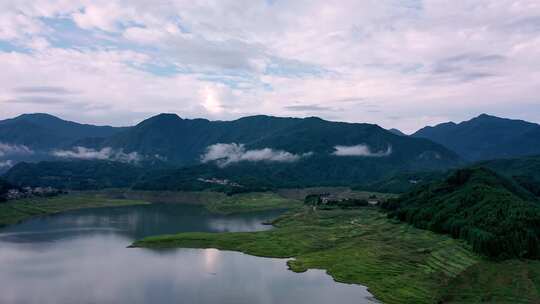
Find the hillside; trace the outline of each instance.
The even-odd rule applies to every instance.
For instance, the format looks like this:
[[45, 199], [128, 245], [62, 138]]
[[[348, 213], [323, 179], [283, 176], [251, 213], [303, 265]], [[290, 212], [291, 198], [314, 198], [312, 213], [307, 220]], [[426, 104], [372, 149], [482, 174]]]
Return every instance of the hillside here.
[[540, 258], [540, 243], [539, 239], [540, 229], [540, 208], [534, 196], [511, 180], [503, 177], [492, 171], [481, 167], [475, 167], [457, 170], [444, 181], [435, 183], [417, 188], [395, 200], [391, 200], [383, 206], [390, 211], [389, 215], [410, 223], [417, 227], [451, 235], [456, 238], [464, 239], [471, 245], [474, 251], [488, 256], [502, 258], [515, 257]]
[[483, 166], [491, 169], [514, 180], [523, 187], [540, 198], [540, 156], [531, 156], [518, 158], [504, 159], [490, 160], [477, 163], [478, 166]]
[[418, 131], [412, 135], [413, 137], [426, 138], [443, 145], [466, 159], [474, 161], [501, 158], [516, 157], [528, 155], [540, 154], [540, 125], [520, 120], [515, 120], [496, 117], [483, 114], [475, 118], [458, 124], [451, 122], [440, 124], [433, 127], [426, 127]]
[[[472, 166], [489, 168], [499, 174], [511, 179], [522, 187], [536, 196], [540, 197], [540, 156], [529, 156], [481, 161], [473, 164]], [[423, 171], [401, 173], [373, 182], [356, 186], [355, 189], [379, 192], [398, 193], [403, 193], [408, 191], [415, 187], [431, 183], [435, 181], [442, 180], [451, 173], [447, 170], [441, 170], [437, 171], [433, 171], [421, 172]]]
[[[460, 165], [462, 161], [455, 153], [427, 139], [396, 135], [376, 125], [371, 124], [334, 122], [314, 117], [302, 118], [288, 118], [265, 116], [250, 116], [231, 121], [211, 121], [204, 119], [183, 119], [174, 114], [160, 114], [128, 128], [97, 127], [70, 122], [45, 114], [31, 114], [0, 122], [0, 139], [21, 149], [42, 149], [40, 153], [28, 153], [24, 155], [9, 155], [9, 161], [54, 161], [35, 165], [26, 164], [12, 168], [7, 174], [8, 179], [18, 184], [43, 185], [47, 183], [65, 188], [108, 185], [112, 182], [73, 182], [68, 174], [62, 174], [68, 165], [69, 171], [84, 179], [104, 180], [109, 171], [88, 169], [77, 162], [62, 163], [58, 160], [117, 161], [147, 167], [147, 174], [136, 187], [172, 189], [184, 189], [188, 183], [189, 187], [200, 188], [199, 178], [225, 178], [246, 186], [267, 187], [334, 185], [352, 185], [381, 179], [398, 173], [447, 169]], [[112, 183], [130, 186], [134, 178]], [[5, 130], [22, 128], [18, 134]], [[154, 170], [168, 166], [168, 171]], [[2, 137], [1, 128], [7, 133]], [[165, 164], [156, 167], [156, 163]]]
[[130, 187], [142, 173], [143, 168], [119, 162], [103, 161], [79, 160], [77, 161], [45, 161], [37, 163], [27, 163], [23, 162], [19, 163], [9, 170], [4, 176], [7, 181], [13, 184], [21, 186], [30, 186], [34, 187], [49, 186], [60, 189], [86, 190], [108, 188], [117, 188]]
[[60, 148], [78, 140], [90, 137], [108, 137], [124, 129], [107, 126], [97, 126], [84, 124], [63, 120], [57, 117], [47, 114], [35, 113], [37, 114], [24, 114], [14, 118], [0, 121], [0, 142], [19, 145], [24, 145], [33, 149], [41, 149]]
[[340, 156], [388, 159], [396, 160], [409, 166], [417, 165], [421, 167], [433, 168], [450, 167], [460, 162], [459, 156], [443, 147], [428, 140], [397, 135], [376, 125], [361, 123], [348, 123], [327, 121], [316, 117], [300, 118], [276, 117], [260, 115], [246, 117], [231, 121], [211, 121], [204, 119], [183, 119], [175, 114], [160, 114], [145, 120], [132, 127], [121, 128], [87, 125], [68, 121], [46, 114], [25, 114], [14, 118], [0, 121], [0, 142], [8, 153], [0, 152], [0, 160], [9, 161], [13, 164], [19, 161], [57, 160], [66, 158], [81, 159], [105, 159], [114, 160], [131, 153], [137, 159], [165, 161], [175, 166], [198, 165], [208, 150], [218, 144], [225, 144], [216, 148], [241, 149], [259, 161], [272, 156], [297, 158], [315, 154], [323, 156], [334, 155], [339, 147], [345, 151]]
[[251, 116], [232, 121], [210, 121], [202, 119], [183, 119], [173, 114], [162, 114], [146, 120], [136, 126], [109, 138], [102, 145], [124, 150], [128, 152], [135, 151], [144, 155], [159, 155], [174, 163], [182, 165], [197, 164], [208, 147], [217, 143], [232, 144], [243, 144], [247, 150], [271, 149], [296, 154], [312, 153], [325, 155], [332, 154], [337, 146], [351, 146], [360, 145], [372, 152], [391, 150], [391, 158], [398, 158], [402, 161], [423, 163], [429, 166], [446, 166], [455, 164], [460, 161], [457, 156], [443, 147], [428, 140], [398, 136], [371, 124], [332, 122], [313, 117], [302, 119], [265, 116]]
[[0, 178], [0, 202], [6, 201], [5, 200], [5, 195], [7, 194], [8, 190], [13, 188], [15, 187], [6, 181]]

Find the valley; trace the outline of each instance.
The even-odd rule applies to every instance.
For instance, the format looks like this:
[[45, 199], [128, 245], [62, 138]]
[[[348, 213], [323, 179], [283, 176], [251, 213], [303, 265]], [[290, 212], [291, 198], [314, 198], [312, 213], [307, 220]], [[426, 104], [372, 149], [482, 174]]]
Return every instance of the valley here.
[[[54, 122], [55, 129], [61, 126], [69, 137], [61, 141], [61, 146], [10, 146], [11, 152], [41, 149], [13, 166], [0, 179], [0, 210], [0, 243], [22, 255], [15, 263], [23, 263], [26, 255], [37, 261], [32, 250], [27, 251], [16, 244], [21, 242], [48, 252], [58, 259], [69, 253], [72, 245], [115, 252], [114, 265], [124, 265], [124, 257], [142, 265], [149, 260], [158, 267], [149, 271], [137, 267], [118, 278], [120, 284], [111, 297], [126, 303], [135, 299], [117, 292], [130, 289], [124, 282], [134, 275], [142, 286], [165, 284], [154, 276], [156, 270], [182, 283], [177, 287], [182, 290], [193, 284], [166, 270], [166, 263], [205, 263], [206, 256], [220, 256], [221, 262], [213, 266], [226, 271], [226, 281], [240, 269], [247, 275], [239, 279], [269, 287], [260, 281], [262, 274], [252, 270], [258, 267], [283, 267], [268, 273], [293, 283], [286, 288], [272, 289], [275, 297], [293, 298], [289, 288], [302, 285], [309, 289], [314, 297], [303, 294], [297, 303], [326, 303], [329, 297], [338, 297], [341, 303], [528, 303], [540, 301], [539, 225], [540, 157], [531, 155], [471, 162], [440, 144], [365, 124], [345, 124], [313, 118], [295, 119], [255, 116], [228, 122], [182, 119], [174, 115], [158, 115], [136, 126], [117, 129], [80, 127], [89, 132], [107, 130], [102, 139], [79, 138], [71, 145], [66, 142], [74, 139], [70, 123], [39, 115], [39, 124]], [[230, 293], [243, 296], [241, 301], [262, 302], [261, 295], [238, 290], [239, 285], [229, 286], [206, 280], [207, 270], [195, 268], [188, 271], [198, 284], [208, 284], [225, 298]], [[188, 136], [190, 150], [150, 144], [162, 135], [164, 143], [175, 132], [206, 133], [204, 140]], [[167, 288], [141, 291], [139, 297], [153, 299], [158, 291], [179, 298]], [[40, 242], [51, 238], [58, 241], [58, 246], [42, 248]], [[86, 263], [98, 263], [94, 254], [80, 253]], [[31, 284], [32, 277], [20, 277], [19, 285]], [[61, 264], [72, 270], [82, 266], [77, 263]], [[26, 125], [37, 116], [23, 116]], [[0, 258], [11, 256], [10, 252], [0, 250]], [[215, 298], [204, 298], [203, 303], [215, 303]], [[51, 296], [52, 302], [70, 303]], [[224, 264], [236, 261], [233, 270]], [[99, 287], [99, 282], [85, 282]], [[172, 133], [160, 133], [165, 128]]]
[[211, 0], [0, 0], [0, 304], [540, 304], [540, 0], [338, 0]]

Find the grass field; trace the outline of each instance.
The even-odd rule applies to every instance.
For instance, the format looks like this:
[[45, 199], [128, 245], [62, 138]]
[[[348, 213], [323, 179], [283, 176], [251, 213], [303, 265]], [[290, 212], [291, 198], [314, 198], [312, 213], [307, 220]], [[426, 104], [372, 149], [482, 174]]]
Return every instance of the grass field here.
[[176, 192], [168, 191], [136, 191], [117, 189], [110, 189], [106, 190], [91, 192], [81, 192], [105, 196], [110, 198], [129, 199], [141, 200], [156, 203], [198, 204], [203, 205], [209, 210], [216, 213], [226, 214], [247, 212], [260, 211], [275, 209], [286, 209], [297, 208], [303, 205], [301, 201], [287, 198], [272, 192], [258, 192], [238, 194], [229, 196], [223, 193], [206, 191], [196, 192], [186, 192], [180, 191]]
[[241, 233], [187, 233], [147, 238], [132, 244], [136, 247], [161, 248], [181, 247], [196, 248], [214, 248], [239, 251], [254, 255], [268, 257], [290, 257], [289, 266], [293, 271], [301, 272], [311, 268], [325, 269], [336, 281], [366, 285], [373, 294], [384, 303], [476, 303], [484, 301], [490, 303], [539, 303], [540, 299], [538, 293], [540, 281], [540, 262], [515, 260], [503, 262], [493, 262], [473, 254], [464, 242], [387, 219], [385, 215], [372, 207], [349, 211], [336, 210], [326, 211], [315, 211], [307, 209], [290, 213], [274, 221], [276, 229], [261, 232]]
[[75, 193], [77, 194], [64, 195], [48, 198], [30, 198], [18, 200], [0, 204], [0, 227], [6, 225], [15, 224], [21, 221], [32, 217], [56, 213], [77, 209], [102, 207], [113, 206], [125, 206], [130, 205], [149, 204], [143, 200], [121, 199], [116, 199], [105, 196], [98, 193]]
[[212, 212], [226, 214], [246, 212], [260, 211], [276, 209], [290, 209], [299, 208], [304, 204], [300, 201], [285, 198], [274, 193], [266, 192], [264, 193], [253, 193], [239, 194], [226, 197], [220, 200], [214, 200], [205, 204], [206, 208]]

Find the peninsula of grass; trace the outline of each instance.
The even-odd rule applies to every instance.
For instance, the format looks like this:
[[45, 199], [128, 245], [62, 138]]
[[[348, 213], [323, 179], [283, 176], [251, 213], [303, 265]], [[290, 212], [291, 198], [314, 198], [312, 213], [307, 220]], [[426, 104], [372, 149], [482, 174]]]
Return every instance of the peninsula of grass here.
[[315, 210], [307, 208], [290, 212], [274, 221], [275, 229], [258, 232], [218, 233], [184, 233], [146, 238], [134, 243], [132, 247], [161, 248], [213, 248], [238, 251], [257, 256], [283, 258], [293, 258], [287, 262], [292, 271], [301, 272], [311, 269], [325, 269], [336, 281], [366, 285], [375, 297], [385, 303], [476, 303], [484, 301], [491, 303], [525, 303], [540, 302], [540, 262], [512, 260], [504, 262], [494, 262], [474, 254], [464, 242], [389, 219], [377, 209], [368, 207], [355, 210]]
[[90, 208], [122, 206], [148, 204], [149, 203], [141, 200], [127, 199], [116, 199], [105, 196], [98, 193], [83, 193], [78, 193], [63, 195], [47, 198], [39, 197], [27, 198], [0, 204], [0, 227], [17, 223], [32, 217], [52, 214], [70, 210]]

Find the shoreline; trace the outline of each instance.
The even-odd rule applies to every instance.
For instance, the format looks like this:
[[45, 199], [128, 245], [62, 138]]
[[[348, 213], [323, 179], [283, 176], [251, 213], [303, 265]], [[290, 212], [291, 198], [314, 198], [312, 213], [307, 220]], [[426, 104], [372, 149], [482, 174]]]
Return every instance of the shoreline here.
[[[538, 295], [524, 294], [520, 291], [509, 288], [511, 284], [499, 278], [514, 278], [519, 281], [513, 284], [540, 283], [540, 261], [511, 260], [499, 262], [489, 260], [472, 252], [466, 243], [441, 234], [415, 228], [408, 224], [388, 219], [384, 213], [372, 207], [364, 207], [353, 210], [322, 210], [314, 211], [308, 208], [287, 213], [273, 221], [274, 229], [257, 232], [217, 233], [193, 232], [150, 237], [135, 241], [130, 247], [154, 249], [177, 248], [212, 248], [220, 250], [235, 251], [259, 257], [288, 259], [287, 264], [289, 270], [299, 273], [312, 269], [322, 269], [338, 283], [363, 285], [378, 300], [384, 303], [441, 303], [479, 302], [486, 301], [492, 303], [526, 303], [533, 299], [538, 300]], [[514, 272], [534, 270], [534, 275], [515, 278]]]

